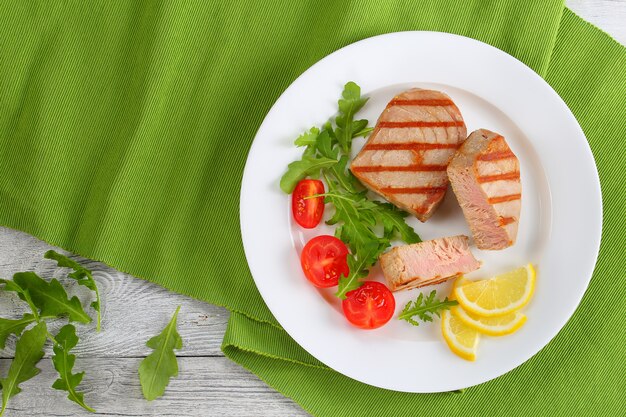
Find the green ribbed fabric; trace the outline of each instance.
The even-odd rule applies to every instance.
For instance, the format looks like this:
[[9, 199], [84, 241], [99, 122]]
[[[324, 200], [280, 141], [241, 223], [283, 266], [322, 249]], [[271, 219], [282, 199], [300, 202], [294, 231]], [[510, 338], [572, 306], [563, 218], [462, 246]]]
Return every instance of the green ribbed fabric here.
[[[615, 144], [626, 135], [626, 49], [563, 7], [563, 1], [392, 1], [165, 1], [4, 1], [0, 5], [0, 224], [23, 230], [47, 241], [181, 293], [233, 310], [223, 347], [225, 353], [314, 414], [328, 416], [483, 415], [617, 415], [622, 414], [626, 351], [623, 326], [626, 292], [623, 283], [625, 191], [626, 158]], [[591, 285], [575, 316], [553, 341], [529, 362], [493, 381], [468, 390], [463, 394], [409, 395], [373, 388], [341, 376], [307, 354], [279, 327], [257, 292], [245, 261], [240, 238], [238, 208], [240, 182], [247, 152], [261, 121], [281, 92], [304, 70], [330, 52], [365, 37], [401, 30], [435, 30], [455, 33], [481, 40], [512, 54], [546, 78], [572, 109], [588, 137], [598, 163], [604, 198], [604, 230], [600, 258]]]

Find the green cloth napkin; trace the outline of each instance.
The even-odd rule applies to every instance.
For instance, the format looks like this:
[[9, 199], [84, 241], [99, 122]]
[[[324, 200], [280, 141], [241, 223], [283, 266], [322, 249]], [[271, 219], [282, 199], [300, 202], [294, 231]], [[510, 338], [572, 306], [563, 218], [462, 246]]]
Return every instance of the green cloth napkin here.
[[[0, 3], [0, 224], [23, 230], [51, 243], [174, 290], [232, 310], [223, 352], [314, 414], [327, 416], [482, 415], [620, 415], [626, 370], [624, 257], [626, 157], [617, 145], [626, 135], [626, 49], [563, 7], [563, 1], [347, 1], [255, 2], [241, 1], [32, 1], [6, 0]], [[599, 261], [589, 289], [574, 317], [551, 343], [528, 362], [500, 378], [468, 390], [463, 394], [404, 394], [366, 386], [334, 372], [309, 355], [282, 330], [261, 299], [248, 270], [241, 243], [238, 213], [239, 189], [247, 151], [264, 116], [283, 90], [305, 69], [334, 50], [365, 37], [401, 30], [433, 30], [457, 33], [487, 42], [517, 57], [548, 80], [573, 111], [586, 134], [598, 163], [604, 199], [604, 232]]]

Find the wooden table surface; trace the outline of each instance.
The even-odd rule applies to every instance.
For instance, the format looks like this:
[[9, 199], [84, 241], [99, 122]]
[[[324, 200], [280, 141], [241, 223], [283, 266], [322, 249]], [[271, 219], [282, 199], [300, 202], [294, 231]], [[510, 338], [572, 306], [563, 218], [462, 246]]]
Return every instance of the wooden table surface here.
[[[268, 417], [308, 415], [296, 404], [273, 390], [255, 376], [223, 356], [220, 347], [229, 314], [227, 310], [170, 292], [158, 286], [117, 271], [100, 263], [77, 258], [93, 270], [103, 298], [103, 325], [101, 334], [90, 328], [80, 328], [81, 341], [76, 350], [76, 370], [87, 370], [80, 388], [85, 392], [85, 401], [96, 409], [99, 416], [259, 416]], [[139, 362], [151, 351], [145, 345], [146, 340], [161, 331], [178, 305], [182, 305], [178, 323], [179, 331], [184, 341], [184, 348], [178, 352], [180, 372], [178, 378], [172, 380], [163, 397], [151, 402], [142, 399], [137, 373]], [[65, 393], [50, 388], [56, 376], [49, 359], [40, 361], [41, 375], [23, 384], [23, 392], [11, 400], [5, 415], [11, 417], [87, 416], [91, 415], [65, 398]], [[50, 246], [24, 233], [0, 227], [0, 277], [9, 277], [16, 271], [34, 270], [44, 276], [61, 278], [60, 270], [54, 267], [54, 262], [43, 259], [43, 254]], [[577, 13], [610, 34], [622, 44], [626, 44], [626, 0], [567, 0], [567, 5]], [[0, 317], [16, 317], [24, 312], [19, 301], [12, 294], [0, 293]], [[12, 357], [14, 344], [11, 339], [0, 355], [0, 374], [5, 375]], [[84, 299], [89, 296], [84, 288], [68, 281], [69, 288]], [[46, 357], [52, 352], [48, 347]]]

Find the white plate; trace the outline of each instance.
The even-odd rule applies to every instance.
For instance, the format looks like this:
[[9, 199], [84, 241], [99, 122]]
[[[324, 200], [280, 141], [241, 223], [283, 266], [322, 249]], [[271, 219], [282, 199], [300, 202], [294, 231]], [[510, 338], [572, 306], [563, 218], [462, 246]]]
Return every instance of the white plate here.
[[[241, 230], [247, 260], [259, 291], [281, 326], [308, 352], [333, 369], [359, 381], [382, 388], [410, 392], [441, 392], [469, 387], [497, 377], [517, 367], [544, 347], [563, 327], [578, 305], [590, 280], [599, 248], [602, 218], [600, 185], [594, 160], [582, 130], [566, 105], [545, 81], [520, 61], [489, 45], [468, 38], [437, 32], [402, 32], [372, 37], [348, 46], [324, 58], [301, 75], [278, 99], [261, 125], [248, 156], [241, 191]], [[299, 264], [299, 252], [308, 238], [333, 231], [327, 225], [308, 232], [291, 223], [290, 198], [279, 190], [279, 180], [290, 162], [300, 158], [302, 150], [293, 145], [294, 138], [312, 126], [320, 126], [334, 114], [344, 83], [354, 80], [370, 100], [357, 117], [367, 118], [372, 126], [390, 98], [409, 87], [435, 88], [449, 94], [461, 110], [469, 132], [482, 127], [502, 133], [520, 160], [524, 195], [518, 241], [513, 247], [500, 251], [482, 251], [472, 248], [476, 257], [484, 261], [485, 266], [468, 277], [484, 277], [531, 262], [537, 265], [538, 276], [535, 296], [525, 310], [529, 320], [519, 332], [502, 338], [482, 338], [476, 363], [466, 362], [451, 353], [441, 337], [439, 321], [414, 327], [395, 318], [379, 330], [358, 330], [347, 323], [332, 290], [317, 291], [304, 277]], [[411, 222], [423, 240], [462, 233], [471, 235], [451, 190], [444, 203], [427, 223]], [[418, 290], [396, 293], [396, 314]], [[437, 288], [442, 295], [448, 294], [449, 284], [424, 288], [424, 292]], [[382, 280], [380, 271], [375, 269], [370, 278]], [[365, 143], [361, 140], [355, 143], [355, 152]]]

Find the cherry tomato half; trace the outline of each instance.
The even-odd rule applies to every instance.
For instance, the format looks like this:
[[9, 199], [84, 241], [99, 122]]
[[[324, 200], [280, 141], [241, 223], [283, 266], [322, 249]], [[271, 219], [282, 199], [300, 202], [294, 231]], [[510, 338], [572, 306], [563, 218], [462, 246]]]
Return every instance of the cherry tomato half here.
[[380, 327], [389, 321], [394, 314], [395, 306], [395, 299], [392, 293], [384, 284], [373, 281], [365, 281], [363, 285], [357, 289], [351, 291], [346, 294], [347, 298], [342, 301], [342, 305], [345, 316], [350, 323], [360, 328], [367, 329], [374, 329]]
[[336, 237], [328, 235], [321, 235], [310, 240], [303, 249], [301, 256], [301, 264], [305, 275], [310, 282], [317, 287], [323, 288], [336, 286], [341, 275], [347, 276], [349, 273], [349, 268], [347, 262], [348, 249], [344, 243]]
[[292, 210], [294, 218], [299, 225], [305, 228], [313, 228], [318, 225], [322, 217], [324, 210], [324, 197], [318, 197], [305, 199], [305, 197], [309, 197], [316, 194], [324, 194], [324, 186], [322, 182], [318, 180], [308, 179], [304, 179], [297, 183], [292, 195]]

